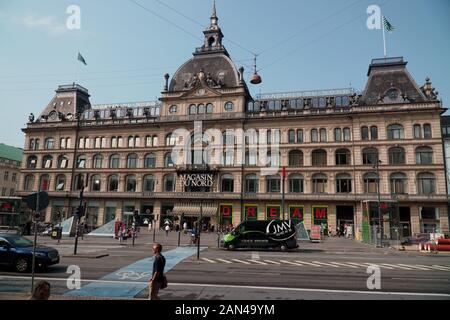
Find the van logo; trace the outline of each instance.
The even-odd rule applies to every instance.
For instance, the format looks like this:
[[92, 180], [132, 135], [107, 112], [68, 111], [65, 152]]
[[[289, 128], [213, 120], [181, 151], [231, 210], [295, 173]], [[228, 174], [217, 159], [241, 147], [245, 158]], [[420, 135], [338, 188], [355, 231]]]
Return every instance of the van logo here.
[[290, 221], [286, 221], [272, 220], [268, 225], [266, 229], [266, 232], [271, 239], [275, 241], [283, 241], [289, 239], [295, 235], [295, 231], [294, 233], [292, 227], [292, 222]]

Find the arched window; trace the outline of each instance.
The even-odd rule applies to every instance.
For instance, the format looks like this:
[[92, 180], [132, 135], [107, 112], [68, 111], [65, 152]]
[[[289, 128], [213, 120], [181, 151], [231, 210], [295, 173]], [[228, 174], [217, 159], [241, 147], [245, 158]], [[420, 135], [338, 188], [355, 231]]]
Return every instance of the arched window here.
[[429, 165], [433, 163], [433, 149], [429, 147], [420, 147], [416, 149], [416, 164], [423, 165]]
[[119, 179], [117, 175], [110, 175], [108, 179], [108, 191], [113, 192], [117, 192], [118, 190], [119, 183]]
[[44, 147], [46, 150], [54, 149], [55, 142], [54, 138], [51, 137], [46, 139], [45, 138]]
[[52, 163], [53, 157], [49, 155], [47, 155], [43, 157], [42, 168], [49, 169], [52, 167]]
[[294, 150], [289, 152], [289, 166], [294, 167], [302, 167], [304, 163], [303, 152], [299, 150]]
[[173, 175], [166, 175], [164, 178], [164, 192], [174, 192], [175, 190], [175, 176]]
[[87, 167], [86, 162], [87, 164], [87, 159], [85, 155], [81, 155], [77, 157], [77, 168], [82, 169], [86, 168]]
[[234, 179], [232, 175], [230, 174], [223, 174], [221, 178], [221, 192], [234, 192]]
[[376, 165], [378, 162], [378, 150], [374, 148], [367, 148], [363, 150], [363, 164], [366, 165]]
[[49, 175], [42, 175], [40, 178], [40, 190], [43, 191], [48, 191], [49, 189], [50, 183], [50, 179]]
[[155, 179], [153, 175], [145, 175], [143, 181], [143, 192], [154, 192], [155, 190]]
[[327, 130], [322, 128], [321, 130], [320, 128], [320, 141], [323, 142], [327, 142]]
[[268, 164], [267, 165], [272, 167], [276, 167], [280, 166], [281, 162], [281, 156], [279, 152], [272, 153], [270, 150], [267, 154], [267, 160]]
[[93, 175], [91, 179], [91, 191], [96, 192], [102, 191], [101, 190], [101, 179], [100, 175]]
[[293, 174], [289, 176], [289, 192], [292, 193], [303, 193], [304, 191], [304, 177], [301, 175], [297, 174]]
[[399, 147], [389, 148], [389, 163], [392, 165], [400, 165], [405, 164], [405, 151], [403, 148]]
[[347, 149], [340, 149], [336, 151], [336, 165], [349, 165], [351, 164], [351, 160], [350, 151]]
[[302, 129], [298, 129], [297, 132], [297, 143], [303, 143], [304, 139], [303, 135], [303, 131]]
[[197, 113], [197, 106], [194, 104], [193, 104], [189, 106], [189, 115], [196, 115]]
[[93, 168], [96, 169], [101, 169], [103, 164], [103, 156], [99, 154], [98, 154], [94, 156], [93, 161]]
[[266, 191], [269, 193], [277, 193], [281, 192], [281, 180], [279, 175], [274, 175], [276, 176], [267, 176], [266, 181]]
[[341, 173], [343, 174], [338, 174], [336, 177], [336, 192], [339, 193], [351, 193], [352, 191], [352, 180], [351, 175], [346, 173]]
[[258, 144], [259, 139], [258, 138], [258, 132], [255, 130], [253, 129], [251, 129], [245, 132], [245, 143], [248, 145], [254, 145]]
[[365, 126], [361, 128], [361, 139], [364, 141], [368, 141], [369, 139], [369, 131], [368, 127]]
[[164, 164], [166, 168], [170, 167], [174, 167], [174, 162], [173, 164], [171, 153], [166, 153], [164, 159]]
[[245, 192], [248, 193], [258, 193], [259, 187], [259, 182], [258, 178], [256, 174], [249, 174], [245, 176]]
[[325, 150], [320, 149], [318, 150], [314, 150], [312, 153], [312, 165], [315, 166], [327, 166], [327, 154]]
[[432, 137], [432, 129], [430, 124], [424, 124], [423, 127], [424, 135], [424, 139], [431, 139]]
[[64, 175], [58, 175], [56, 178], [55, 191], [64, 191], [66, 182], [66, 176]]
[[250, 150], [252, 151], [247, 151], [245, 155], [245, 165], [248, 166], [257, 166], [258, 164], [258, 154], [256, 150]]
[[73, 189], [74, 191], [78, 191], [80, 190], [85, 186], [85, 182], [84, 175], [79, 174], [77, 175], [76, 175], [73, 181]]
[[234, 164], [234, 151], [232, 150], [228, 151], [223, 152], [222, 157], [222, 165], [225, 166], [233, 166]]
[[327, 176], [324, 174], [314, 174], [312, 178], [312, 193], [326, 193], [327, 189]]
[[390, 175], [390, 184], [391, 194], [406, 194], [407, 192], [407, 178], [406, 174], [402, 173], [394, 173]]
[[368, 173], [363, 176], [364, 183], [364, 192], [367, 194], [372, 194], [377, 193], [378, 187], [378, 175], [375, 173]]
[[371, 132], [371, 140], [378, 140], [378, 128], [375, 126], [373, 126], [370, 128]]
[[59, 155], [58, 162], [58, 168], [63, 169], [67, 168], [68, 166], [69, 160], [67, 156], [63, 155], [61, 155], [60, 157]]
[[334, 131], [334, 140], [335, 142], [339, 142], [342, 141], [342, 132], [340, 128], [335, 128]]
[[233, 111], [234, 106], [232, 102], [228, 102], [224, 105], [226, 106], [224, 107], [226, 111]]
[[40, 139], [35, 139], [35, 141], [34, 148], [35, 146], [34, 150], [39, 150], [40, 148]]
[[37, 165], [37, 157], [33, 155], [31, 156], [29, 156], [27, 160], [27, 168], [30, 169], [36, 169]]
[[136, 179], [135, 175], [127, 175], [125, 181], [125, 191], [128, 192], [136, 192]]
[[137, 168], [138, 160], [138, 155], [136, 154], [129, 154], [127, 158], [127, 167], [128, 169], [132, 169]]
[[394, 125], [389, 125], [387, 131], [388, 140], [395, 140], [404, 139], [404, 129], [402, 125], [396, 124], [392, 124]]
[[350, 141], [351, 141], [351, 133], [350, 128], [344, 128], [343, 131], [343, 140], [347, 142]]
[[422, 132], [421, 125], [419, 124], [415, 124], [413, 127], [414, 138], [417, 139], [421, 139], [422, 137]]
[[317, 143], [318, 141], [318, 133], [317, 129], [312, 129], [311, 132], [311, 142], [313, 143]]
[[435, 178], [434, 174], [430, 173], [420, 173], [417, 178], [418, 184], [418, 193], [424, 195], [428, 195], [433, 194], [436, 192], [435, 185]]
[[132, 148], [135, 147], [135, 138], [134, 136], [130, 136], [128, 139], [128, 148]]
[[34, 191], [35, 178], [34, 175], [28, 175], [25, 177], [24, 184], [24, 190], [27, 191]]
[[166, 146], [175, 146], [176, 142], [176, 135], [172, 133], [169, 133], [166, 137]]
[[156, 155], [154, 153], [150, 153], [145, 156], [144, 167], [147, 168], [155, 168], [156, 166]]
[[295, 143], [295, 137], [296, 139], [295, 130], [291, 129], [288, 132], [288, 143], [292, 143], [291, 144]]
[[212, 114], [214, 109], [214, 108], [213, 104], [209, 103], [206, 105], [206, 113], [208, 114]]
[[112, 154], [110, 158], [110, 164], [109, 168], [112, 169], [116, 169], [120, 167], [120, 156], [117, 154]]
[[199, 104], [197, 108], [197, 113], [200, 114], [205, 114], [205, 105], [203, 104]]

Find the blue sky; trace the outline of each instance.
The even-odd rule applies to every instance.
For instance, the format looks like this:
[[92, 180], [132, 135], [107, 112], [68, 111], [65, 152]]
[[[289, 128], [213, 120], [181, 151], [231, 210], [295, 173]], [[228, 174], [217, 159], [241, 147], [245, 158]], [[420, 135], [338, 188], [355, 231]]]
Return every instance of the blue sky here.
[[[0, 142], [23, 148], [24, 135], [21, 131], [31, 111], [37, 116], [51, 99], [57, 86], [75, 81], [89, 89], [92, 104], [154, 100], [159, 96], [164, 84], [163, 76], [167, 71], [171, 76], [181, 64], [190, 58], [194, 48], [201, 46], [203, 26], [208, 25], [213, 0], [135, 0], [165, 19], [151, 14], [129, 0], [35, 0], [0, 0], [0, 115], [2, 122], [0, 129]], [[238, 66], [245, 65], [247, 80], [251, 71], [251, 52], [262, 53], [257, 64], [264, 82], [259, 86], [250, 86], [252, 93], [337, 88], [352, 86], [359, 90], [364, 89], [368, 66], [372, 58], [383, 57], [382, 33], [366, 28], [367, 6], [374, 4], [381, 5], [384, 14], [396, 28], [395, 32], [387, 35], [388, 56], [404, 56], [409, 63], [407, 67], [420, 86], [429, 75], [446, 106], [450, 98], [450, 0], [341, 0], [337, 1], [263, 0], [217, 0], [219, 23], [225, 36], [224, 43]], [[81, 10], [81, 29], [72, 31], [65, 28], [68, 5], [78, 5]], [[82, 53], [89, 65], [85, 66], [76, 60], [78, 50]], [[186, 17], [166, 7], [174, 8]]]

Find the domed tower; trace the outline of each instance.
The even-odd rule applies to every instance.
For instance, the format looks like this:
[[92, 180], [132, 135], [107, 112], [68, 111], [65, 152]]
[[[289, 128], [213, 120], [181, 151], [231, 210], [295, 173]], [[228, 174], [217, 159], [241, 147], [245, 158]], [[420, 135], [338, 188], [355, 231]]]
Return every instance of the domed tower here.
[[208, 113], [245, 112], [245, 107], [246, 101], [250, 96], [247, 86], [244, 80], [244, 68], [238, 70], [231, 59], [229, 54], [222, 42], [224, 37], [221, 29], [218, 24], [219, 19], [217, 15], [215, 2], [209, 25], [203, 32], [204, 36], [204, 42], [202, 47], [196, 48], [192, 58], [181, 66], [175, 73], [169, 83], [170, 75], [165, 75], [165, 85], [161, 100], [163, 103], [162, 116], [185, 115], [197, 114], [188, 108], [192, 105], [213, 104], [214, 109], [208, 109]]

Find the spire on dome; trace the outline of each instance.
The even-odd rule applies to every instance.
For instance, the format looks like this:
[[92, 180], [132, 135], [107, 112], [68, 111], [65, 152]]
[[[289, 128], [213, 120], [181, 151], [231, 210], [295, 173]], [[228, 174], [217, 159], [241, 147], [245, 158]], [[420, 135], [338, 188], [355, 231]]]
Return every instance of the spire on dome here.
[[211, 21], [210, 28], [217, 28], [218, 23], [218, 19], [219, 20], [217, 16], [216, 5], [216, 1], [214, 0], [213, 7], [213, 11], [210, 20]]

